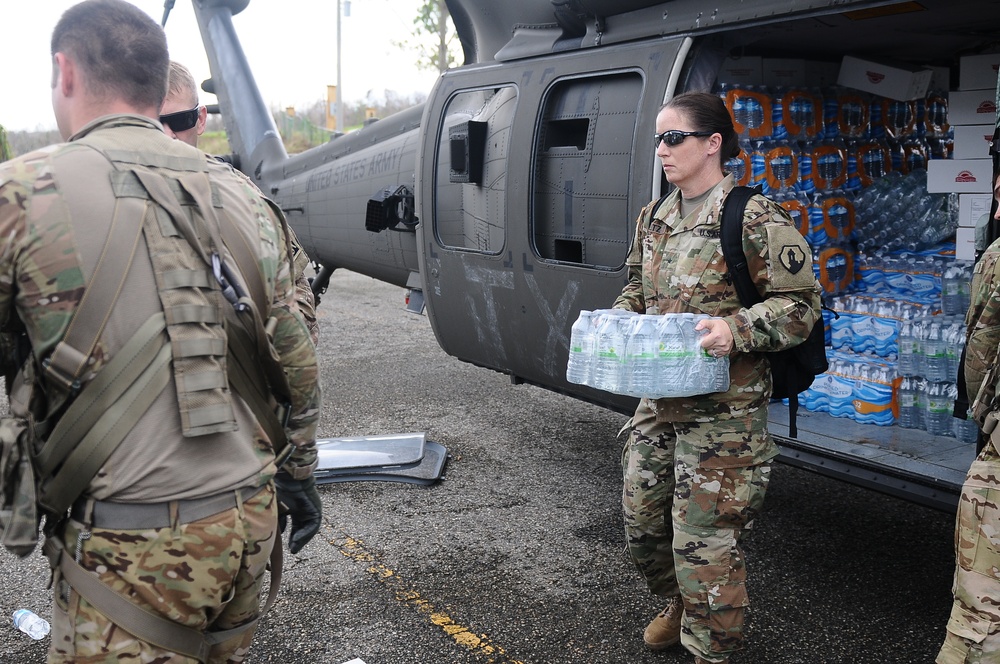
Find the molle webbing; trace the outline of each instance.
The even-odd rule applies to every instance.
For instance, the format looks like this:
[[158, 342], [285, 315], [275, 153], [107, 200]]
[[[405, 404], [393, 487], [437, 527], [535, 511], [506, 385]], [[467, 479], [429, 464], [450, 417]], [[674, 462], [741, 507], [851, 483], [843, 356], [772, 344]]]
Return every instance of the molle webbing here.
[[[218, 252], [216, 243], [206, 236], [206, 216], [178, 180], [161, 177], [151, 172], [134, 171], [129, 174], [139, 179], [143, 186], [160, 206], [156, 208], [156, 223], [145, 225], [144, 232], [171, 341], [176, 389], [184, 436], [193, 436], [233, 430], [237, 427], [227, 382], [225, 313], [223, 308], [228, 306], [212, 273], [205, 245]], [[196, 178], [203, 178], [208, 187], [207, 174], [190, 174]]]

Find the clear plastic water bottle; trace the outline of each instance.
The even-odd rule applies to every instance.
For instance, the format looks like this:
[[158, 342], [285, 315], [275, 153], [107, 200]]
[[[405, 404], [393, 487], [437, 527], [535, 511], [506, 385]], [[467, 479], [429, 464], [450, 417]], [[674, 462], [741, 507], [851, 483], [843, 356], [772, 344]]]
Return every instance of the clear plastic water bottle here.
[[685, 387], [687, 377], [682, 370], [684, 360], [685, 344], [679, 316], [675, 314], [664, 314], [657, 328], [657, 356], [658, 374], [657, 391], [664, 395], [678, 395]]
[[953, 424], [954, 434], [957, 439], [962, 442], [971, 444], [976, 442], [978, 434], [978, 427], [972, 418], [971, 409], [967, 413], [965, 419], [957, 418], [953, 418]]
[[913, 387], [915, 398], [915, 409], [914, 414], [916, 417], [916, 424], [913, 428], [922, 430], [926, 429], [925, 415], [927, 399], [928, 399], [927, 393], [929, 384], [925, 378], [919, 376], [911, 377], [911, 383]]
[[915, 319], [913, 329], [915, 341], [914, 343], [913, 374], [926, 377], [926, 366], [925, 357], [926, 341], [930, 332], [930, 326], [929, 319], [925, 318]]
[[21, 631], [25, 633], [34, 640], [39, 640], [45, 637], [50, 632], [50, 626], [48, 622], [28, 609], [18, 609], [12, 614], [13, 624]]
[[962, 266], [956, 265], [952, 265], [945, 270], [942, 280], [942, 310], [945, 315], [954, 315], [965, 312], [962, 307], [961, 281], [963, 274]]
[[624, 336], [620, 326], [624, 317], [609, 313], [602, 316], [601, 323], [597, 329], [595, 345], [596, 349], [596, 359], [593, 370], [594, 387], [617, 394], [620, 388], [620, 368], [622, 364], [622, 353], [624, 349]]
[[948, 372], [949, 380], [957, 381], [962, 378], [958, 375], [961, 356], [965, 343], [965, 326], [959, 323], [953, 323], [949, 328], [948, 342], [947, 346], [948, 358]]
[[927, 390], [927, 399], [925, 409], [925, 430], [932, 435], [945, 436], [952, 435], [952, 426], [950, 420], [952, 416], [952, 411], [954, 399], [949, 399], [946, 383], [938, 382], [929, 382]]
[[625, 371], [626, 393], [633, 396], [646, 397], [657, 396], [655, 382], [656, 375], [655, 366], [659, 364], [657, 354], [658, 337], [656, 317], [648, 315], [635, 316], [629, 323], [629, 330], [625, 347]]
[[942, 382], [948, 380], [948, 356], [945, 344], [944, 331], [940, 323], [932, 323], [929, 332], [924, 344], [924, 375], [930, 382]]
[[591, 385], [593, 380], [592, 375], [595, 355], [596, 339], [596, 334], [593, 311], [581, 311], [579, 318], [572, 326], [568, 361], [567, 364], [566, 377], [569, 382], [584, 385]]
[[922, 418], [920, 417], [916, 386], [915, 380], [909, 376], [904, 375], [900, 383], [897, 394], [899, 403], [897, 423], [901, 428], [915, 429], [919, 430]]

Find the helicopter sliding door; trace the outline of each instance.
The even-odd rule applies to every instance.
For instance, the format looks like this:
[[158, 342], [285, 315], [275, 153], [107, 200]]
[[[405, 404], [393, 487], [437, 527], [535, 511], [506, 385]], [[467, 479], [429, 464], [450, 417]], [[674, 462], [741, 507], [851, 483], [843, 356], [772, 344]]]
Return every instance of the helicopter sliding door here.
[[[570, 328], [581, 309], [609, 308], [627, 280], [624, 264], [637, 215], [652, 195], [649, 169], [655, 158], [652, 137], [656, 116], [681, 40], [657, 41], [595, 52], [576, 52], [460, 70], [443, 75], [425, 109], [423, 154], [418, 166], [419, 253], [428, 314], [441, 347], [458, 358], [508, 373], [514, 378], [606, 402], [609, 396], [564, 381]], [[627, 408], [628, 398], [611, 398]]]

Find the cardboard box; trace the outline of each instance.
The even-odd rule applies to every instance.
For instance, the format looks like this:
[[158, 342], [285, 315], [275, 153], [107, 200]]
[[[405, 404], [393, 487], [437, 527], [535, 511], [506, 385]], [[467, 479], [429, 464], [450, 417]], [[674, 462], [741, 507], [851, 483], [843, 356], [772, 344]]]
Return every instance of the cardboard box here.
[[929, 193], [992, 193], [992, 159], [930, 159], [927, 165], [927, 189]]
[[959, 212], [958, 223], [959, 227], [975, 228], [984, 218], [988, 218], [990, 213], [993, 199], [992, 194], [959, 194]]
[[949, 67], [939, 66], [929, 66], [933, 73], [929, 85], [929, 90], [935, 90], [946, 91], [952, 89], [950, 83], [951, 71]]
[[812, 60], [805, 60], [805, 85], [812, 87], [819, 87], [823, 88], [832, 86], [836, 84], [839, 74], [840, 66], [840, 62], [832, 62]]
[[971, 261], [975, 260], [975, 228], [960, 227], [956, 229], [956, 241], [955, 260]]
[[726, 58], [720, 68], [717, 78], [718, 83], [725, 83], [743, 85], [761, 85], [763, 81], [762, 68], [762, 58], [757, 56], [744, 56], [737, 58]]
[[954, 127], [954, 138], [952, 159], [969, 159], [990, 158], [989, 151], [994, 131], [994, 125], [959, 125]]
[[968, 90], [995, 89], [998, 82], [998, 72], [1000, 72], [1000, 52], [991, 54], [966, 56], [960, 58], [959, 77], [959, 85], [958, 89], [964, 91]]
[[783, 87], [802, 86], [806, 84], [805, 63], [804, 59], [785, 59], [763, 58], [762, 63], [763, 81], [764, 85], [772, 87]]
[[906, 101], [924, 97], [928, 89], [933, 71], [929, 69], [916, 67], [907, 64], [878, 62], [870, 60], [865, 60], [851, 56], [843, 56], [837, 84], [900, 101]]
[[983, 90], [961, 91], [953, 91], [949, 92], [948, 113], [948, 124], [953, 125], [972, 125], [995, 124], [997, 111], [996, 104], [996, 93], [994, 89], [985, 89]]

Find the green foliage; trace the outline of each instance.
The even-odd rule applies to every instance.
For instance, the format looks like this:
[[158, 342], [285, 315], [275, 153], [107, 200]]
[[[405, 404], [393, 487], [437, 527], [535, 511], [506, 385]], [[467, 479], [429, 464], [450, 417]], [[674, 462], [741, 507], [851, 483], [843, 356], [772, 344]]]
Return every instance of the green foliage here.
[[392, 43], [398, 47], [412, 52], [417, 56], [416, 65], [421, 68], [443, 72], [459, 63], [456, 54], [460, 47], [456, 31], [444, 0], [424, 0], [414, 21], [417, 31], [410, 40]]
[[6, 131], [2, 125], [0, 125], [0, 162], [5, 161], [13, 156], [14, 156], [7, 139]]

